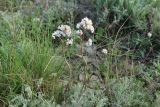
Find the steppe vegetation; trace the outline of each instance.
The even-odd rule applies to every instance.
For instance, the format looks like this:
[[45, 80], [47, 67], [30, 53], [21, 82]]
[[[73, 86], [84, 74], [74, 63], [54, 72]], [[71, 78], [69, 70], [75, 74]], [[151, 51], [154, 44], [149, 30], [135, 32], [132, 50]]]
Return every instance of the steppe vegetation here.
[[160, 107], [160, 0], [0, 0], [0, 107], [82, 107]]

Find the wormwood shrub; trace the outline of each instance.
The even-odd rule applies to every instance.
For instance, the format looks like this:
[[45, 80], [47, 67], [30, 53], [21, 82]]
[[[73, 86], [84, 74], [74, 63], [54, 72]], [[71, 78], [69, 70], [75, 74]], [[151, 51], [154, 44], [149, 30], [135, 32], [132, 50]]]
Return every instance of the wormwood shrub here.
[[71, 89], [67, 98], [67, 102], [64, 102], [65, 104], [60, 105], [56, 103], [54, 97], [52, 98], [54, 99], [47, 100], [42, 96], [39, 97], [33, 94], [32, 97], [29, 98], [23, 94], [25, 92], [21, 92], [23, 93], [19, 95], [17, 95], [9, 102], [9, 107], [20, 107], [18, 106], [25, 107], [37, 107], [35, 106], [42, 107], [60, 107], [64, 106], [69, 107], [81, 106], [86, 107], [92, 107], [94, 106], [99, 107], [103, 107], [108, 105], [108, 98], [104, 95], [103, 91], [99, 90], [92, 89], [85, 87], [84, 87], [82, 83], [79, 83], [71, 87]]
[[104, 92], [101, 90], [91, 89], [87, 87], [83, 86], [83, 84], [81, 83], [79, 83], [75, 85], [71, 88], [70, 92], [69, 96], [70, 94], [69, 99], [71, 104], [68, 105], [68, 107], [74, 107], [78, 106], [83, 107], [94, 107], [92, 106], [101, 107], [108, 106], [108, 100], [107, 96], [105, 96]]
[[109, 98], [110, 98], [111, 106], [116, 107], [138, 107], [136, 106], [143, 107], [150, 107], [151, 105], [152, 98], [146, 91], [143, 87], [143, 83], [139, 81], [134, 78], [130, 77], [126, 77], [119, 79], [116, 80], [112, 79], [114, 80], [109, 80], [109, 89], [111, 94]]
[[[25, 106], [23, 107], [28, 106], [33, 107], [37, 106], [42, 107], [60, 107], [65, 105], [67, 107], [73, 107], [77, 106], [90, 107], [94, 106], [99, 107], [137, 107], [135, 106], [144, 107], [149, 107], [153, 106], [151, 104], [152, 98], [143, 87], [143, 83], [139, 81], [134, 78], [130, 77], [123, 77], [125, 78], [117, 79], [110, 79], [108, 82], [108, 92], [106, 96], [105, 93], [105, 92], [101, 90], [97, 89], [94, 89], [87, 87], [82, 83], [78, 83], [71, 86], [69, 92], [65, 92], [65, 96], [66, 98], [61, 105], [57, 105], [53, 96], [53, 100], [47, 100], [43, 97], [37, 97], [37, 96], [33, 94], [32, 97], [33, 98], [28, 98], [22, 94], [15, 97], [10, 101], [10, 105], [13, 105], [10, 107]], [[156, 94], [157, 98], [153, 104], [153, 105], [157, 105], [155, 107], [158, 105], [158, 100], [159, 100], [158, 96], [159, 94], [158, 93]]]
[[156, 97], [157, 97], [152, 106], [155, 107], [159, 107], [160, 103], [160, 92], [158, 92], [160, 91], [156, 92]]
[[9, 103], [9, 107], [37, 107], [35, 106], [42, 107], [59, 107], [54, 101], [54, 99], [49, 101], [44, 99], [42, 95], [40, 96], [32, 95], [32, 89], [31, 91], [30, 86], [29, 86], [25, 87], [25, 88], [20, 95], [18, 95], [14, 96], [14, 97]]

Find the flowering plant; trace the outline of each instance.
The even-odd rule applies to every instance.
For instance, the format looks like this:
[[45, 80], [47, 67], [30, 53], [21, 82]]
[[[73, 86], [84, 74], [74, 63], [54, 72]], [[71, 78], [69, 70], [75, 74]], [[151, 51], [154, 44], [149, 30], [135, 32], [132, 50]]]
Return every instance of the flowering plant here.
[[55, 39], [57, 38], [55, 37], [60, 37], [58, 38], [63, 37], [67, 37], [66, 44], [67, 45], [72, 45], [73, 43], [73, 39], [71, 37], [71, 27], [67, 25], [60, 25], [59, 27], [58, 25], [58, 30], [57, 30], [52, 34], [52, 38]]
[[94, 29], [92, 20], [86, 17], [82, 19], [81, 22], [77, 23], [76, 28], [78, 29], [76, 33], [80, 36], [83, 41], [85, 41], [85, 45], [88, 46], [92, 46], [92, 38], [91, 40], [92, 36], [93, 32], [94, 34], [95, 29]]
[[[91, 39], [93, 34], [95, 31], [95, 29], [94, 29], [92, 20], [86, 17], [82, 19], [81, 22], [77, 23], [76, 28], [79, 29], [75, 32], [81, 37], [82, 41], [84, 41], [86, 46], [92, 46], [92, 39]], [[66, 45], [72, 45], [73, 43], [73, 38], [71, 36], [72, 31], [70, 26], [66, 25], [62, 25], [58, 26], [57, 30], [52, 33], [52, 38], [54, 39], [63, 37], [67, 38], [65, 42], [66, 42]]]

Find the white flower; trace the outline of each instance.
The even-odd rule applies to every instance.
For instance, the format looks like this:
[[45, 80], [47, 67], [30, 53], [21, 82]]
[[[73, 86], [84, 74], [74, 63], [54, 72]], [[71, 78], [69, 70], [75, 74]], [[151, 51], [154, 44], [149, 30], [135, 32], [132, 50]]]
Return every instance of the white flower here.
[[[57, 38], [55, 37], [61, 37], [62, 36], [67, 37], [65, 36], [70, 37], [71, 33], [71, 27], [67, 25], [62, 25], [58, 26], [58, 29], [53, 33], [52, 34], [52, 38], [55, 39]], [[72, 38], [70, 39], [68, 38], [66, 42], [66, 45], [72, 45], [73, 43], [73, 39]]]
[[61, 25], [57, 28], [69, 37], [71, 34], [71, 27], [67, 25]]
[[82, 21], [78, 23], [76, 27], [78, 29], [82, 28], [86, 30], [90, 30], [92, 34], [93, 32], [94, 34], [94, 29], [93, 25], [92, 20], [91, 20], [86, 17], [85, 18], [81, 20]]
[[149, 36], [147, 37], [152, 37], [152, 33], [150, 32], [149, 31], [147, 35]]
[[83, 18], [81, 22], [87, 26], [88, 25], [93, 25], [92, 20], [91, 20], [86, 17], [84, 19]]
[[79, 22], [78, 24], [77, 22], [76, 28], [79, 29], [80, 29], [82, 25], [81, 26], [81, 22]]
[[76, 34], [81, 36], [82, 34], [83, 36], [83, 31], [82, 30], [78, 30], [77, 29]]
[[64, 33], [58, 30], [53, 33], [52, 34], [53, 39], [55, 39], [55, 37], [59, 37]]
[[73, 39], [71, 38], [72, 39], [67, 39], [66, 44], [67, 45], [72, 45], [73, 43]]
[[107, 54], [108, 52], [108, 50], [106, 49], [102, 49], [102, 53]]
[[92, 26], [87, 26], [87, 29], [91, 31], [91, 33], [94, 33], [94, 27]]
[[53, 34], [52, 37], [53, 39], [57, 39], [56, 38]]
[[84, 44], [87, 46], [92, 46], [92, 39], [89, 38], [87, 42]]

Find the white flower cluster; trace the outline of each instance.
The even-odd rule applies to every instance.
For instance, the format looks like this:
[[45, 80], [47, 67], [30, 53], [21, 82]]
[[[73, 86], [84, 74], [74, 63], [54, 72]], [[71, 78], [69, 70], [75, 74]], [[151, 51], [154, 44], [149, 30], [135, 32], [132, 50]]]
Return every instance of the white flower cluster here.
[[[59, 27], [58, 25], [58, 30], [57, 30], [53, 33], [52, 34], [52, 38], [55, 39], [57, 38], [55, 37], [62, 37], [60, 36], [66, 37], [70, 37], [71, 35], [71, 27], [67, 25], [60, 25]], [[73, 40], [71, 37], [70, 39], [68, 38], [66, 42], [66, 45], [72, 45], [73, 44]]]
[[83, 31], [81, 30], [77, 30], [76, 33], [77, 34], [81, 36], [82, 34], [83, 36]]
[[[52, 34], [52, 38], [55, 39], [57, 38], [55, 37], [68, 37], [66, 41], [66, 45], [72, 45], [73, 43], [73, 39], [71, 37], [71, 27], [67, 25], [62, 25], [58, 26], [57, 30], [53, 33]], [[92, 20], [91, 20], [86, 17], [85, 18], [81, 20], [82, 21], [78, 23], [76, 27], [78, 29], [76, 33], [81, 36], [86, 32], [91, 31], [89, 32], [94, 33], [95, 30], [93, 26]], [[87, 38], [87, 41], [85, 41], [85, 45], [88, 46], [92, 46], [92, 40], [91, 38]], [[85, 34], [84, 36], [86, 36]]]
[[92, 39], [89, 38], [88, 41], [87, 40], [85, 44], [87, 47], [92, 46]]
[[57, 37], [62, 37], [60, 36], [66, 37], [64, 36], [70, 37], [71, 33], [71, 27], [67, 25], [60, 25], [59, 27], [58, 25], [58, 30], [57, 30], [52, 34], [52, 38], [55, 39]]
[[78, 29], [82, 29], [91, 31], [91, 33], [94, 33], [94, 29], [93, 25], [92, 20], [91, 20], [86, 17], [85, 18], [81, 20], [82, 21], [78, 23], [76, 27]]
[[[76, 33], [81, 36], [85, 33], [82, 31], [91, 31], [89, 32], [94, 33], [95, 30], [93, 26], [92, 20], [86, 17], [82, 19], [81, 22], [77, 23], [76, 28], [78, 29]], [[88, 42], [87, 40], [85, 44], [87, 46], [92, 46], [92, 39], [90, 38], [88, 38]], [[85, 36], [85, 35], [84, 34], [84, 36]]]
[[62, 25], [58, 27], [59, 30], [63, 32], [66, 36], [70, 37], [71, 33], [71, 27], [67, 25]]

